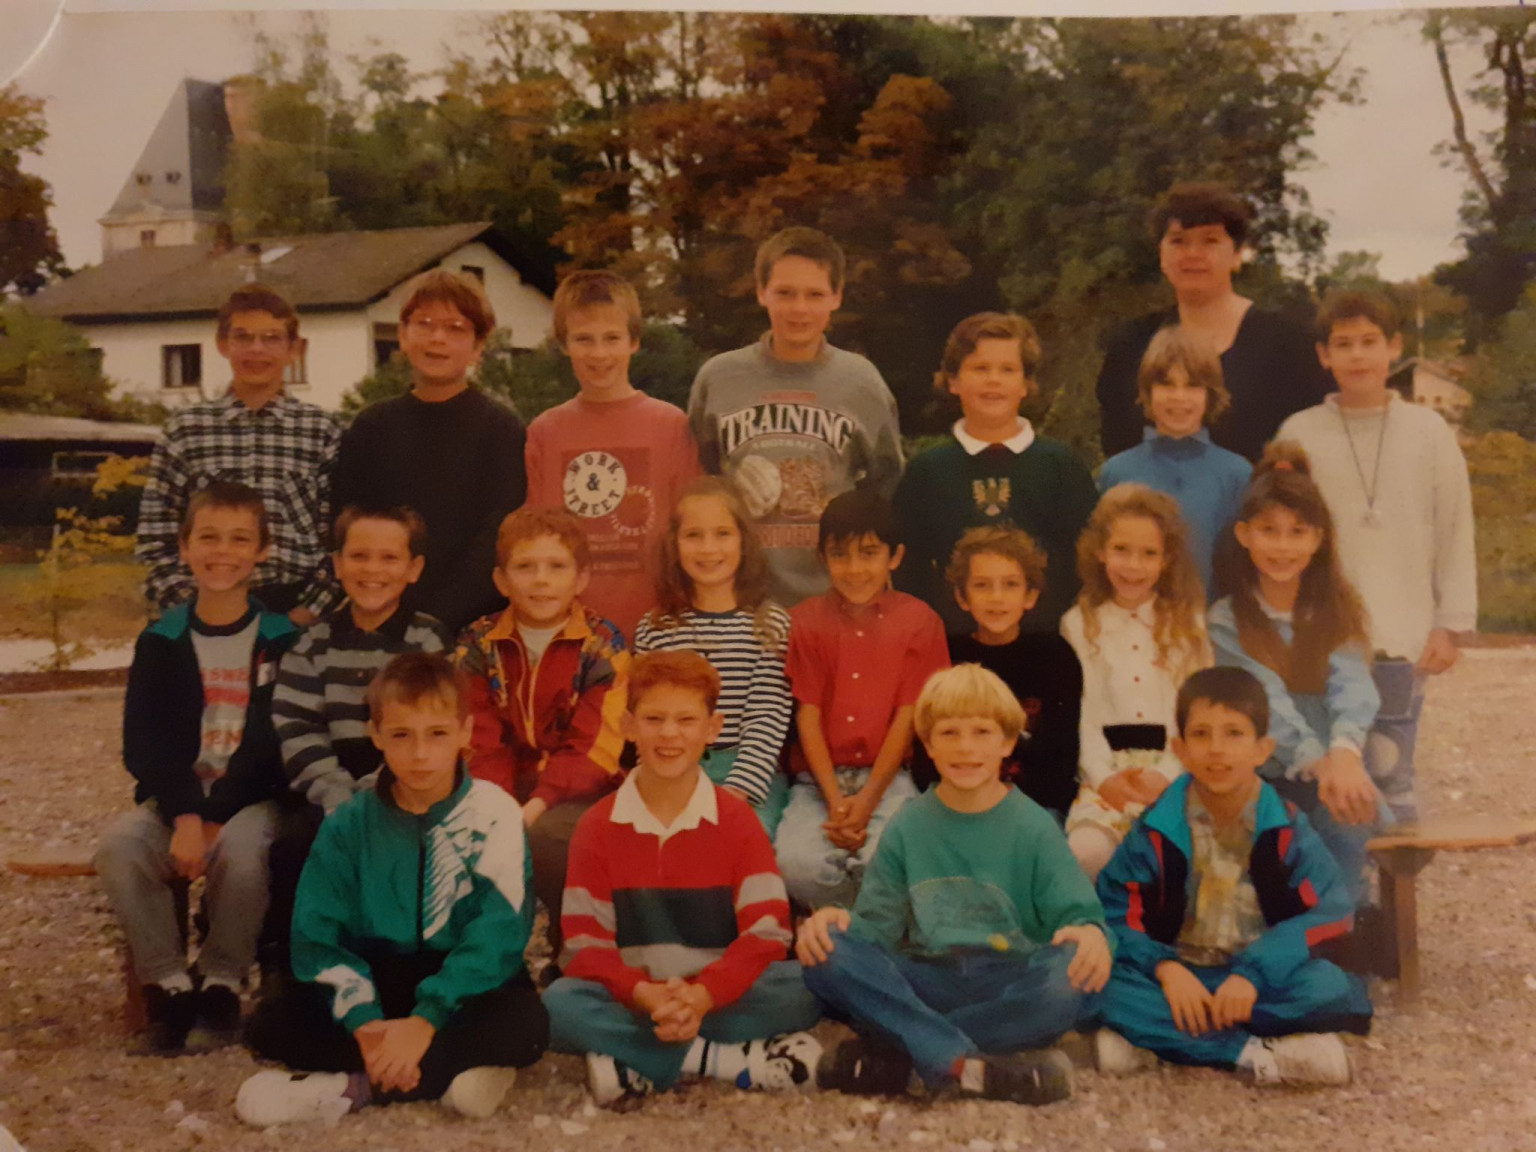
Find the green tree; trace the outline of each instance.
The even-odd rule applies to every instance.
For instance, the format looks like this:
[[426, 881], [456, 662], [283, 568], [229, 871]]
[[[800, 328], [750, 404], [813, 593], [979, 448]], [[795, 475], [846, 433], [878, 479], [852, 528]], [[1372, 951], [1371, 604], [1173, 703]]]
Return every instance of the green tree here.
[[1536, 440], [1536, 285], [1527, 288], [1519, 305], [1500, 319], [1492, 334], [1478, 349], [1464, 383], [1475, 399], [1467, 415], [1468, 426], [1475, 431], [1511, 431], [1528, 440]]
[[[1467, 256], [1439, 270], [1439, 279], [1468, 298], [1472, 315], [1468, 336], [1474, 344], [1490, 332], [1494, 322], [1519, 304], [1524, 287], [1536, 277], [1536, 74], [1536, 13], [1522, 5], [1517, 9], [1488, 8], [1456, 12], [1433, 11], [1424, 17], [1424, 34], [1434, 47], [1442, 88], [1452, 115], [1454, 137], [1447, 151], [1466, 170], [1472, 185], [1463, 203], [1462, 216]], [[1458, 44], [1476, 44], [1486, 64], [1466, 87], [1453, 75], [1449, 48]], [[1498, 128], [1481, 140], [1474, 140], [1466, 126], [1463, 101], [1491, 110], [1498, 117]]]
[[114, 382], [101, 373], [101, 356], [76, 329], [62, 320], [37, 315], [18, 302], [0, 304], [0, 409], [113, 421], [161, 422], [165, 415], [164, 407], [127, 396], [113, 396]]
[[25, 95], [13, 84], [0, 89], [0, 296], [12, 291], [25, 295], [35, 292], [45, 284], [49, 276], [66, 272], [57, 237], [47, 217], [52, 203], [51, 190], [45, 181], [20, 169], [24, 154], [39, 155], [47, 134], [42, 99]]

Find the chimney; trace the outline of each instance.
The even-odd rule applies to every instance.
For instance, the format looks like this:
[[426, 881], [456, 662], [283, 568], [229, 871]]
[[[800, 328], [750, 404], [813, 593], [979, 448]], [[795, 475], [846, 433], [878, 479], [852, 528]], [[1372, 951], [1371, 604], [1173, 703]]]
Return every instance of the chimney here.
[[262, 252], [262, 245], [256, 241], [250, 241], [243, 244], [239, 262], [242, 282], [251, 283], [258, 281]]
[[249, 75], [240, 75], [227, 79], [223, 85], [225, 111], [230, 124], [233, 143], [237, 146], [259, 139], [260, 135], [256, 122], [257, 103], [265, 88], [265, 82], [257, 77]]

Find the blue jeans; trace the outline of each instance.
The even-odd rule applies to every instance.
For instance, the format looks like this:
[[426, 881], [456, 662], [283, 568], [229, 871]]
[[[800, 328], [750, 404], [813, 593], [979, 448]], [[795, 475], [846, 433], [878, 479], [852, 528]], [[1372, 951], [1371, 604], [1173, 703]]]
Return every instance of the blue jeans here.
[[[678, 1079], [691, 1042], [674, 1043], [657, 1040], [651, 1020], [617, 1001], [600, 982], [561, 977], [546, 990], [543, 1001], [551, 1022], [550, 1047], [553, 1051], [607, 1054], [653, 1083], [658, 1089], [667, 1089]], [[742, 996], [724, 1008], [706, 1013], [698, 1034], [706, 1040], [723, 1043], [741, 1043], [808, 1029], [821, 1018], [820, 1007], [802, 982], [800, 965], [792, 960], [772, 963]]]
[[[1305, 962], [1284, 989], [1266, 994], [1262, 990], [1247, 1026], [1190, 1036], [1176, 1027], [1163, 989], [1155, 978], [1123, 964], [1115, 964], [1110, 981], [1099, 997], [1103, 1023], [1139, 1048], [1144, 1048], [1173, 1063], [1231, 1068], [1251, 1036], [1277, 1036], [1303, 1032], [1368, 1031], [1372, 1010], [1363, 981], [1326, 960], [1316, 959]], [[1213, 993], [1231, 973], [1231, 966], [1187, 967]]]
[[975, 950], [935, 960], [908, 957], [850, 934], [833, 931], [834, 950], [826, 963], [804, 969], [805, 985], [828, 1007], [849, 1020], [857, 1030], [875, 1032], [907, 1049], [923, 1082], [936, 1087], [951, 1076], [955, 1061], [982, 1053], [1000, 1053], [1048, 1045], [1076, 1025], [1089, 998], [1071, 986], [1066, 974], [1076, 946], [1044, 946], [1028, 954]]
[[[790, 789], [789, 799], [774, 842], [778, 861], [790, 898], [813, 908], [835, 903], [850, 908], [856, 899], [864, 870], [875, 852], [883, 827], [916, 792], [908, 773], [903, 769], [892, 779], [869, 821], [865, 843], [854, 853], [832, 845], [822, 827], [829, 815], [822, 792], [814, 780], [796, 779]], [[846, 797], [861, 789], [869, 778], [871, 769], [842, 767], [836, 770], [839, 786]]]
[[1418, 726], [1424, 701], [1426, 677], [1416, 672], [1412, 663], [1403, 659], [1380, 659], [1373, 665], [1373, 676], [1382, 702], [1364, 748], [1364, 764], [1396, 821], [1409, 821], [1417, 818], [1414, 759]]

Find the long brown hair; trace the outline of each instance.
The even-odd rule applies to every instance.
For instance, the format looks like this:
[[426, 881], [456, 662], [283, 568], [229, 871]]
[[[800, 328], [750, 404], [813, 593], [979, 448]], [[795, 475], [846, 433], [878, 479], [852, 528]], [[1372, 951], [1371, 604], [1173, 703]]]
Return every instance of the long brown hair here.
[[1174, 498], [1143, 485], [1127, 483], [1114, 486], [1101, 497], [1077, 543], [1077, 568], [1083, 587], [1076, 601], [1082, 613], [1085, 639], [1095, 647], [1099, 631], [1098, 608], [1115, 597], [1102, 557], [1116, 521], [1126, 517], [1142, 517], [1156, 524], [1162, 537], [1164, 559], [1153, 597], [1154, 637], [1160, 655], [1176, 684], [1192, 672], [1211, 663], [1211, 652], [1203, 622], [1205, 596], [1197, 568], [1188, 548], [1188, 529]]
[[684, 490], [674, 506], [660, 544], [661, 563], [659, 569], [656, 608], [651, 615], [653, 627], [661, 629], [681, 627], [684, 614], [693, 608], [693, 582], [681, 565], [677, 544], [683, 502], [692, 497], [714, 497], [722, 502], [736, 524], [740, 537], [740, 563], [734, 578], [734, 587], [738, 609], [752, 612], [754, 619], [754, 635], [765, 648], [778, 651], [788, 640], [773, 624], [771, 614], [773, 603], [768, 596], [768, 568], [765, 553], [739, 491], [729, 479], [719, 476], [702, 476], [691, 482]]
[[1292, 442], [1275, 442], [1266, 449], [1240, 505], [1238, 521], [1249, 522], [1274, 505], [1285, 509], [1321, 533], [1321, 544], [1301, 576], [1299, 592], [1293, 612], [1293, 641], [1288, 646], [1259, 601], [1259, 573], [1247, 549], [1232, 543], [1220, 552], [1223, 585], [1229, 592], [1242, 650], [1279, 674], [1293, 693], [1317, 694], [1326, 690], [1331, 653], [1351, 644], [1368, 653], [1366, 612], [1358, 595], [1343, 574], [1338, 557], [1331, 513], [1310, 474], [1310, 465], [1304, 449]]

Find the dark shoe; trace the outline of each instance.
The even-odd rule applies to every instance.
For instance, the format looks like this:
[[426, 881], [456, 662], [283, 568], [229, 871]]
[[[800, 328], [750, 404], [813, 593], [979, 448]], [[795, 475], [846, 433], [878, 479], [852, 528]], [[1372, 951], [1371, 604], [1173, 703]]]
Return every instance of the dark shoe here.
[[1063, 1053], [1054, 1049], [998, 1055], [983, 1055], [980, 1059], [984, 1067], [980, 1094], [988, 1099], [1009, 1101], [1029, 1105], [1043, 1105], [1066, 1099], [1072, 1094], [1072, 1067], [1070, 1059]]
[[216, 1043], [221, 1046], [238, 1043], [240, 1039], [242, 1013], [240, 997], [233, 989], [221, 984], [208, 984], [198, 994], [198, 1015], [201, 1023]]
[[844, 1042], [823, 1056], [818, 1065], [816, 1079], [818, 1087], [856, 1095], [898, 1095], [907, 1092], [913, 1069], [912, 1060], [904, 1049], [881, 1039], [861, 1036]]
[[540, 991], [547, 990], [554, 982], [562, 977], [563, 971], [557, 963], [550, 961], [541, 970], [536, 981], [536, 986]]
[[198, 994], [192, 990], [171, 992], [156, 983], [143, 986], [143, 997], [148, 1025], [147, 1033], [149, 1048], [158, 1053], [175, 1053], [183, 1050], [198, 1013]]

